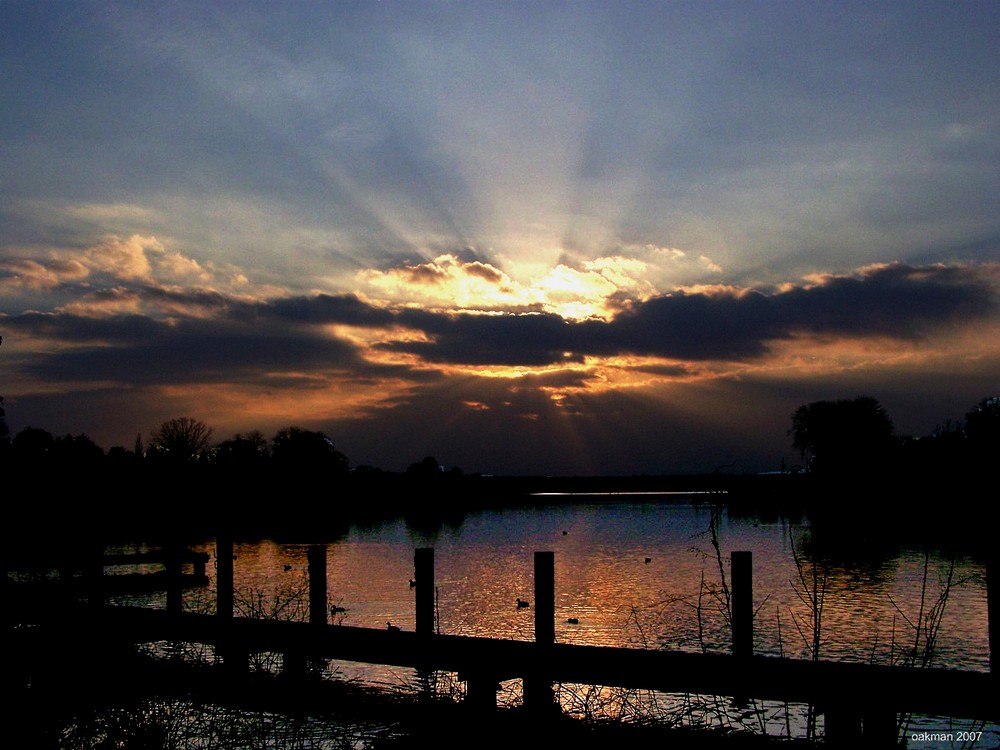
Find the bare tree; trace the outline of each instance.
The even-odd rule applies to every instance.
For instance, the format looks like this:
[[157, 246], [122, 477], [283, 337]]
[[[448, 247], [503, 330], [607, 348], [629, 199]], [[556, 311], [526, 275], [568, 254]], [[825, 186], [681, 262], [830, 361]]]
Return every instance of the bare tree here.
[[164, 422], [150, 434], [148, 452], [155, 457], [170, 460], [171, 462], [186, 463], [198, 461], [208, 449], [212, 431], [205, 423], [188, 417], [179, 417]]

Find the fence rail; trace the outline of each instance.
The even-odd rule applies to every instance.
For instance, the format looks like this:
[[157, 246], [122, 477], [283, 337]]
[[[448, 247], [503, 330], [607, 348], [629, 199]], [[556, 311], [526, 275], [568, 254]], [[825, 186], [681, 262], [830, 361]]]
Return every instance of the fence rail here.
[[[309, 622], [293, 622], [233, 617], [232, 542], [219, 538], [216, 555], [217, 614], [183, 613], [179, 591], [169, 592], [167, 610], [104, 606], [104, 586], [94, 580], [88, 607], [70, 617], [47, 618], [41, 627], [24, 629], [15, 636], [26, 641], [68, 643], [89, 633], [114, 642], [175, 641], [214, 645], [230, 675], [245, 673], [251, 653], [276, 652], [283, 654], [283, 670], [292, 677], [304, 671], [309, 657], [456, 672], [467, 684], [466, 702], [478, 711], [496, 707], [498, 682], [522, 677], [526, 707], [549, 710], [553, 704], [552, 684], [557, 682], [760, 699], [813, 705], [826, 715], [827, 744], [891, 744], [895, 739], [897, 713], [917, 713], [1000, 722], [1000, 679], [996, 670], [981, 672], [777, 658], [753, 654], [752, 553], [732, 553], [733, 646], [731, 654], [709, 654], [554, 643], [555, 603], [554, 552], [535, 552], [535, 641], [519, 641], [434, 633], [434, 549], [418, 548], [414, 555], [416, 632], [406, 632], [328, 624], [325, 545], [309, 548]], [[987, 565], [990, 624], [991, 667], [996, 667], [996, 564]], [[164, 579], [168, 586], [180, 587], [179, 562], [185, 556], [175, 551], [165, 558], [172, 573]]]

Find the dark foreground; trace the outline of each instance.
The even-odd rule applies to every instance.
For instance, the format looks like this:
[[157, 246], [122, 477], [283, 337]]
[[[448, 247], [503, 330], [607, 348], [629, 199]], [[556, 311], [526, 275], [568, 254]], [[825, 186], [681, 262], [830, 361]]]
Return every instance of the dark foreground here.
[[212, 669], [182, 653], [154, 658], [137, 651], [124, 650], [96, 661], [92, 655], [57, 655], [46, 663], [35, 662], [27, 676], [16, 654], [4, 678], [10, 716], [5, 746], [31, 748], [149, 750], [195, 747], [229, 750], [253, 748], [281, 750], [354, 747], [387, 750], [435, 746], [489, 748], [563, 746], [581, 750], [642, 747], [726, 748], [817, 747], [808, 741], [771, 738], [744, 732], [676, 727], [665, 721], [632, 722], [575, 718], [554, 711], [544, 715], [521, 708], [502, 708], [488, 714], [473, 712], [443, 692], [379, 690], [342, 681], [318, 678], [292, 684], [277, 675], [259, 674], [254, 680], [231, 684]]

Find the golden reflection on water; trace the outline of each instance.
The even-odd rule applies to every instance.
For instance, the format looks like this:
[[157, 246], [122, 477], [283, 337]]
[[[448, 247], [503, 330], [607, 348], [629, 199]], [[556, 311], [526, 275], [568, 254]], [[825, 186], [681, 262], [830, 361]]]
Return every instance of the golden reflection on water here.
[[[803, 551], [803, 529], [783, 522], [766, 523], [720, 517], [717, 529], [718, 555], [712, 541], [710, 506], [685, 502], [603, 502], [477, 513], [456, 526], [417, 532], [400, 520], [369, 529], [355, 529], [327, 546], [328, 604], [339, 607], [330, 620], [360, 627], [384, 628], [388, 622], [405, 630], [414, 629], [413, 554], [416, 547], [434, 547], [437, 626], [441, 633], [527, 640], [534, 638], [534, 607], [517, 608], [517, 598], [533, 601], [533, 552], [554, 551], [556, 598], [555, 629], [557, 642], [727, 652], [730, 638], [725, 609], [731, 551], [751, 550], [754, 564], [755, 652], [809, 659], [812, 615], [799, 596], [813, 583], [811, 564]], [[901, 658], [903, 646], [913, 639], [923, 591], [924, 614], [943, 589], [949, 560], [930, 556], [925, 587], [923, 552], [906, 551], [874, 560], [824, 562], [815, 579], [822, 584], [821, 658], [887, 663]], [[986, 671], [988, 663], [985, 585], [981, 565], [963, 557], [956, 562], [933, 665]], [[262, 541], [236, 545], [234, 566], [238, 596], [268, 592], [272, 602], [307, 592], [307, 544]], [[807, 576], [801, 579], [792, 546]]]
[[[914, 625], [927, 624], [935, 606], [945, 602], [931, 666], [987, 671], [989, 663], [985, 572], [980, 561], [898, 546], [828, 544], [822, 558], [812, 561], [809, 529], [786, 521], [735, 517], [708, 504], [681, 501], [633, 502], [616, 500], [475, 513], [457, 525], [413, 528], [402, 520], [328, 536], [326, 573], [331, 623], [382, 629], [389, 623], [408, 631], [415, 628], [414, 549], [434, 548], [437, 626], [441, 633], [527, 640], [534, 638], [533, 552], [553, 551], [555, 564], [555, 633], [557, 642], [725, 653], [731, 649], [726, 607], [730, 553], [744, 549], [753, 553], [755, 653], [809, 659], [814, 612], [807, 605], [809, 596], [821, 594], [820, 659], [888, 663], [918, 659], [921, 648]], [[630, 710], [668, 718], [675, 713], [686, 721], [765, 723], [767, 733], [802, 735], [806, 708], [756, 705], [760, 715], [735, 716], [724, 697], [661, 694], [585, 685], [556, 685], [556, 698], [566, 712], [582, 715], [599, 710], [623, 717]], [[236, 543], [234, 566], [237, 613], [305, 620], [308, 616], [308, 543], [268, 540]], [[328, 673], [386, 687], [411, 689], [428, 678], [459, 693], [464, 688], [454, 674], [423, 675], [399, 668], [331, 662]], [[185, 591], [185, 608], [199, 611], [214, 610], [214, 566], [209, 566], [210, 586]], [[515, 706], [521, 699], [520, 679], [503, 683], [497, 701]], [[164, 607], [163, 594], [121, 597], [121, 603]], [[941, 720], [926, 717], [913, 726], [941, 727]], [[533, 602], [529, 608], [517, 608], [518, 597]], [[195, 548], [215, 554], [213, 542]]]

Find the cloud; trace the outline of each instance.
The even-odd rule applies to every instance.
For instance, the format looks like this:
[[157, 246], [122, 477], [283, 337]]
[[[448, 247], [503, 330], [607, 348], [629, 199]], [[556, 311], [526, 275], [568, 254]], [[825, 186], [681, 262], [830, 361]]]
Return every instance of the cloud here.
[[548, 370], [544, 372], [519, 374], [517, 378], [511, 381], [511, 388], [516, 390], [531, 389], [576, 389], [586, 387], [596, 376], [592, 369], [564, 369], [562, 370]]
[[135, 385], [257, 381], [274, 372], [307, 371], [325, 372], [345, 368], [359, 368], [362, 364], [353, 347], [338, 339], [297, 329], [287, 330], [257, 326], [236, 326], [213, 320], [188, 319], [177, 322], [155, 321], [142, 316], [123, 316], [97, 319], [66, 315], [26, 316], [8, 323], [15, 332], [29, 329], [32, 334], [71, 343], [71, 347], [52, 352], [25, 366], [25, 371], [33, 377], [46, 381], [117, 382]]
[[134, 235], [126, 240], [114, 236], [108, 237], [85, 253], [84, 260], [91, 268], [122, 280], [151, 280], [152, 265], [150, 256], [164, 253], [164, 247], [153, 237], [145, 237]]
[[423, 331], [429, 338], [425, 341], [397, 341], [380, 344], [378, 348], [417, 355], [425, 361], [440, 364], [539, 366], [571, 361], [582, 361], [582, 355], [563, 356], [572, 338], [572, 326], [557, 315], [545, 313], [510, 315], [447, 315], [405, 312], [398, 315], [399, 322]]
[[773, 293], [724, 287], [662, 295], [634, 304], [611, 320], [568, 321], [554, 314], [428, 316], [420, 319], [401, 314], [399, 319], [427, 333], [427, 341], [390, 342], [384, 347], [416, 354], [429, 362], [539, 366], [581, 361], [584, 356], [607, 357], [628, 354], [690, 360], [752, 361], [766, 356], [772, 343], [802, 336], [830, 336], [848, 339], [881, 336], [910, 342], [955, 324], [966, 324], [998, 313], [997, 266], [915, 266], [892, 264], [863, 270], [851, 276], [833, 276]]
[[495, 264], [477, 259], [469, 260], [457, 254], [442, 254], [427, 263], [401, 265], [384, 270], [367, 270], [358, 275], [364, 289], [374, 296], [389, 302], [411, 304], [421, 302], [429, 307], [486, 312], [542, 311], [556, 314], [565, 319], [578, 319], [609, 316], [622, 299], [644, 299], [656, 294], [656, 288], [644, 278], [649, 266], [644, 260], [619, 255], [598, 257], [594, 259], [560, 263], [537, 274], [530, 274], [518, 279], [513, 278]]
[[[579, 372], [586, 360], [628, 357], [664, 359], [628, 364], [651, 374], [661, 365], [668, 376], [689, 373], [690, 362], [761, 362], [778, 350], [778, 343], [804, 345], [805, 339], [853, 341], [880, 337], [912, 344], [938, 332], [997, 315], [1000, 274], [996, 265], [915, 266], [896, 263], [868, 267], [850, 275], [813, 276], [804, 283], [765, 292], [723, 285], [692, 288], [632, 301], [609, 319], [572, 319], [549, 312], [472, 314], [373, 304], [353, 294], [298, 296], [260, 299], [203, 288], [142, 284], [92, 289], [54, 312], [12, 314], [2, 319], [6, 329], [39, 342], [52, 341], [49, 353], [41, 343], [31, 371], [37, 378], [147, 381], [253, 379], [253, 373], [391, 367], [401, 377], [422, 364], [432, 366], [559, 368]], [[111, 244], [108, 258], [132, 259], [161, 251], [143, 239]], [[65, 263], [61, 266], [66, 277], [86, 275], [82, 266]], [[441, 266], [463, 277], [465, 265], [450, 259]], [[45, 279], [38, 264], [18, 260], [18, 265]], [[408, 366], [383, 359], [386, 354], [409, 356]], [[348, 340], [338, 326], [364, 332]]]
[[43, 291], [52, 289], [64, 284], [78, 282], [86, 278], [90, 272], [84, 264], [74, 259], [59, 259], [43, 260], [12, 258], [0, 261], [0, 291], [11, 293], [22, 290]]
[[418, 264], [403, 264], [383, 270], [367, 269], [357, 275], [363, 289], [370, 290], [371, 295], [387, 302], [412, 305], [418, 303], [437, 308], [459, 308], [479, 310], [498, 309], [531, 303], [530, 297], [496, 266], [478, 259], [466, 260], [457, 254], [447, 253], [435, 257], [432, 261]]
[[498, 285], [506, 282], [506, 275], [494, 267], [485, 263], [478, 261], [473, 262], [467, 263], [463, 266], [463, 271], [467, 274], [474, 277], [482, 279], [490, 283]]
[[374, 306], [351, 294], [333, 295], [320, 294], [309, 297], [297, 296], [236, 305], [231, 313], [236, 317], [269, 317], [282, 321], [314, 325], [336, 324], [372, 328], [391, 326], [397, 324], [398, 316], [387, 309]]

